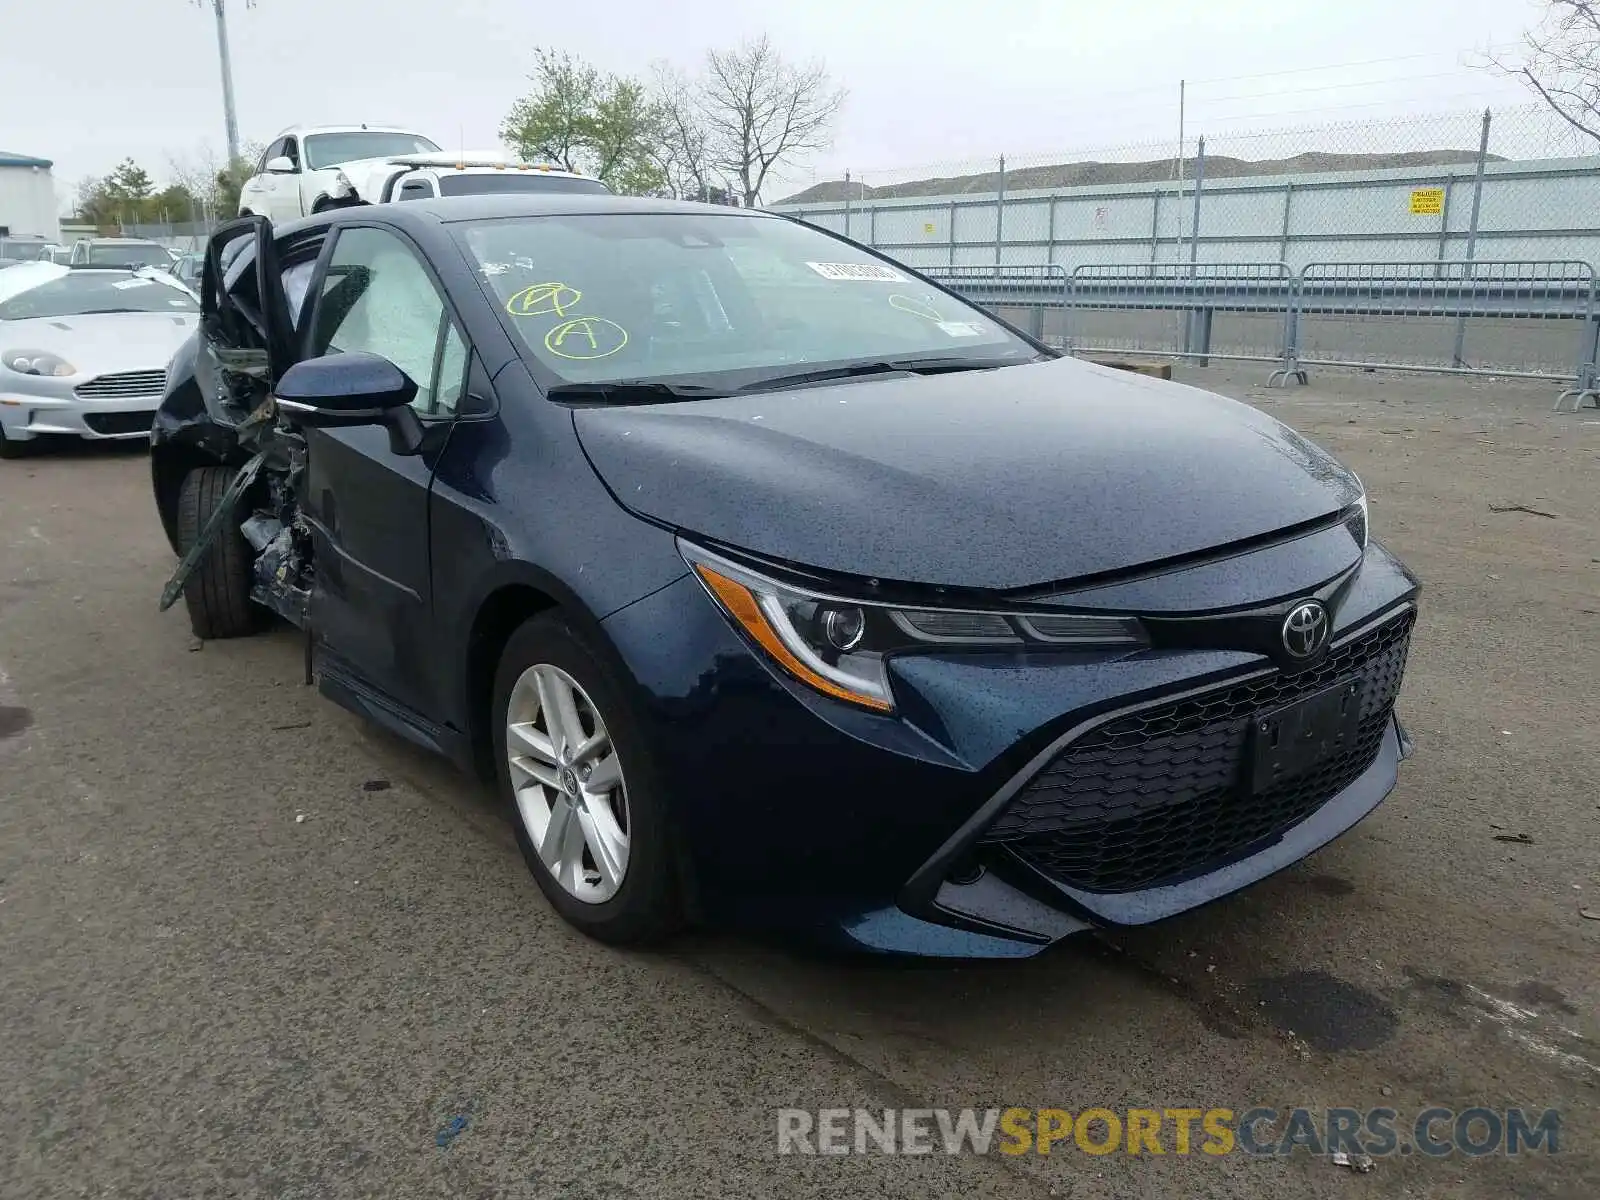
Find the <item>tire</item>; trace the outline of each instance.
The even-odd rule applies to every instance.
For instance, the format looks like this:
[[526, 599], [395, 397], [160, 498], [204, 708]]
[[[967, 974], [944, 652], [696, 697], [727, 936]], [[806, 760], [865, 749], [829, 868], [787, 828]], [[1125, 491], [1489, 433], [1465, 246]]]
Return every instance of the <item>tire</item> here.
[[0, 460], [12, 460], [21, 458], [28, 454], [32, 446], [32, 442], [8, 438], [0, 428]]
[[[562, 919], [591, 937], [615, 945], [657, 945], [681, 928], [684, 920], [674, 834], [651, 755], [625, 689], [614, 670], [555, 612], [534, 616], [515, 631], [505, 646], [496, 676], [491, 709], [497, 785], [510, 814], [520, 849], [538, 885]], [[543, 861], [513, 786], [507, 744], [512, 701], [519, 682], [534, 668], [555, 669], [581, 690], [580, 705], [587, 704], [604, 724], [619, 765], [628, 857], [619, 887], [604, 900], [585, 900], [574, 894]], [[607, 805], [615, 818], [617, 792]]]
[[[260, 631], [265, 623], [265, 612], [250, 600], [254, 556], [236, 523], [229, 523], [224, 527], [185, 583], [184, 598], [193, 633], [204, 641], [246, 636]], [[191, 548], [237, 472], [224, 467], [200, 467], [187, 473], [178, 494], [176, 522], [178, 544], [184, 554]]]

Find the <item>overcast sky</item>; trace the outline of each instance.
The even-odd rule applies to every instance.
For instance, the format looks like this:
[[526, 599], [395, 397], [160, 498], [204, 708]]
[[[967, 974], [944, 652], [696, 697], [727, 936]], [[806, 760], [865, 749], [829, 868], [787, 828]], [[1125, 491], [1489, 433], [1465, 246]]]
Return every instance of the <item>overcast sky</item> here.
[[[1176, 139], [1178, 79], [1189, 78], [1189, 131], [1346, 121], [1527, 102], [1518, 85], [1467, 67], [1474, 50], [1513, 42], [1537, 14], [1533, 0], [1122, 0], [741, 0], [585, 0], [574, 5], [502, 0], [257, 0], [227, 0], [241, 137], [262, 141], [294, 122], [390, 122], [416, 128], [448, 148], [492, 146], [507, 106], [524, 91], [535, 45], [563, 48], [610, 71], [643, 73], [656, 57], [693, 67], [707, 48], [766, 31], [791, 58], [821, 57], [850, 95], [831, 153], [789, 173], [800, 186], [852, 169], [869, 181], [881, 169], [1007, 155], [1021, 160], [1047, 152]], [[211, 0], [196, 8], [189, 0], [53, 0], [9, 7], [0, 40], [0, 149], [51, 158], [63, 196], [82, 175], [103, 173], [130, 154], [161, 181], [171, 176], [168, 160], [220, 156], [225, 140]]]

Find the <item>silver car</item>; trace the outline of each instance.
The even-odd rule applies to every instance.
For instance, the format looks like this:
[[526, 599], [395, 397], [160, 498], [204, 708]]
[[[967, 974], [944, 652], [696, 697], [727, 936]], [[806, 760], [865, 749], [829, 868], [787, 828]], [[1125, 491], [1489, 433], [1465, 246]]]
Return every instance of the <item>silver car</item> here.
[[19, 264], [0, 273], [0, 457], [14, 457], [41, 435], [63, 435], [88, 439], [149, 437], [154, 411], [161, 399], [167, 363], [197, 326], [199, 307], [195, 294], [170, 274], [152, 269], [83, 267], [37, 262]]

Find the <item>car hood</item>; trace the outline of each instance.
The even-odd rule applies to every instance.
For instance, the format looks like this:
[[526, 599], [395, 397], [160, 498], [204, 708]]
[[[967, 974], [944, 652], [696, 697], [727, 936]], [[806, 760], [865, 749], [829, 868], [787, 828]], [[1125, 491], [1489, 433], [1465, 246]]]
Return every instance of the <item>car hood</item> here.
[[47, 351], [58, 355], [77, 368], [77, 379], [111, 373], [164, 369], [171, 357], [196, 328], [198, 313], [175, 311], [171, 313], [112, 313], [36, 318], [0, 322], [0, 352], [19, 349]]
[[1198, 389], [1068, 359], [959, 374], [893, 377], [720, 399], [574, 411], [577, 435], [595, 468], [622, 504], [634, 512], [734, 547], [822, 570], [893, 581], [992, 590], [1065, 582], [1199, 554], [1337, 513], [1360, 497], [1360, 482], [1321, 449], [1259, 410]]
[[393, 163], [389, 157], [381, 157], [354, 160], [308, 173], [331, 177], [342, 173], [348, 180], [359, 198], [370, 200], [367, 192], [376, 185], [379, 189], [388, 175], [401, 171], [403, 167]]

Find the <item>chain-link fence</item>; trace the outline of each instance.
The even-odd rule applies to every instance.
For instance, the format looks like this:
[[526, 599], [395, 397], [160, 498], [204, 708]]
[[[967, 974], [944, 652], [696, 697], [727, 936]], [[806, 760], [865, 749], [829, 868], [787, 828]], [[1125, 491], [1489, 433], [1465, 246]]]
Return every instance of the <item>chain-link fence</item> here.
[[[1077, 279], [1079, 270], [1137, 267], [1154, 283], [1163, 280], [1162, 264], [1280, 264], [1295, 277], [1311, 264], [1405, 264], [1406, 276], [1448, 273], [1455, 262], [1600, 263], [1600, 146], [1540, 104], [1486, 112], [1463, 112], [1206, 136], [1103, 150], [849, 174], [845, 180], [819, 182], [773, 207], [866, 242], [920, 270], [1058, 266]], [[1446, 313], [1348, 314], [1304, 327], [1320, 361], [1433, 365], [1587, 379], [1594, 352], [1573, 352], [1570, 326], [1513, 325], [1520, 317], [1463, 304]], [[1212, 344], [1211, 321], [1219, 318], [1225, 342], [1242, 357], [1273, 357], [1295, 351], [1288, 343], [1267, 354], [1274, 330], [1289, 310], [1289, 290], [1273, 312], [1195, 306], [1191, 288], [1151, 286], [1136, 305], [1100, 307], [1073, 322], [1100, 344], [1191, 355]], [[1406, 328], [1432, 339], [1443, 321], [1448, 352], [1407, 346]], [[1382, 326], [1392, 344], [1380, 351], [1369, 343]], [[1068, 307], [1089, 308], [1094, 294], [1079, 291]]]
[[1600, 172], [1600, 147], [1544, 106], [1522, 106], [1491, 113], [1473, 112], [1186, 138], [1181, 158], [1174, 142], [949, 164], [847, 173], [846, 179], [819, 182], [771, 206], [879, 247], [915, 267], [1050, 262], [1070, 269], [1085, 262], [1234, 261], [1400, 261], [1465, 258], [1469, 241], [1487, 257], [1600, 260], [1600, 206], [1593, 202]]

